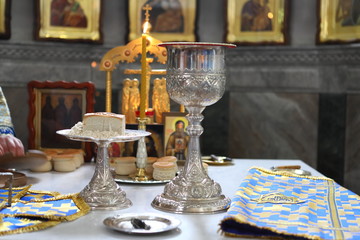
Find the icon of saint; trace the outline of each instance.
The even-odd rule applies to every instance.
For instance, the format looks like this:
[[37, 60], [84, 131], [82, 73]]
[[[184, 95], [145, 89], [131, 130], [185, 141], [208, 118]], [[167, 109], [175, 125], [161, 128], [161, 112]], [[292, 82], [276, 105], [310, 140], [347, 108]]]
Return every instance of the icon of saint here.
[[70, 108], [68, 116], [69, 116], [69, 120], [68, 127], [70, 127], [74, 126], [74, 125], [82, 120], [82, 110], [80, 106], [80, 103], [78, 98], [74, 98], [73, 101], [71, 108]]
[[87, 21], [87, 17], [85, 14], [83, 9], [78, 1], [74, 0], [52, 0], [50, 7], [50, 25], [54, 26], [73, 27], [82, 28], [86, 28], [88, 24]]
[[243, 6], [241, 12], [241, 26], [240, 30], [243, 31], [271, 31], [272, 29], [272, 21], [273, 15], [270, 10], [269, 5], [268, 7], [269, 0], [248, 0]]
[[339, 0], [337, 5], [336, 12], [336, 22], [342, 24], [340, 25], [345, 27], [348, 26], [360, 25], [360, 0]]
[[46, 96], [44, 106], [42, 107], [41, 114], [41, 138], [42, 146], [47, 147], [53, 147], [55, 136], [55, 114], [54, 109], [51, 102], [51, 96]]
[[[143, 6], [149, 5], [152, 9], [150, 13], [150, 18], [149, 20], [152, 27], [151, 32], [184, 32], [184, 18], [183, 13], [182, 6], [179, 0], [147, 0]], [[141, 18], [143, 23], [145, 21], [144, 17]], [[142, 10], [142, 16], [144, 16], [144, 10]]]
[[175, 130], [169, 137], [168, 141], [166, 145], [166, 155], [169, 156], [173, 156], [177, 157], [178, 160], [185, 160], [186, 158], [186, 153], [187, 147], [189, 140], [189, 136], [185, 131], [185, 125], [184, 121], [180, 120], [177, 120], [175, 124]]

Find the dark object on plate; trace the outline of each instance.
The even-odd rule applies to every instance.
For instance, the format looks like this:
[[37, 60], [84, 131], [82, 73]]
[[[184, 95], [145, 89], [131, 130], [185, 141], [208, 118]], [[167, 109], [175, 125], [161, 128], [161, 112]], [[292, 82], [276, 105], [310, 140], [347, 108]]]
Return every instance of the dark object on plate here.
[[[0, 167], [0, 172], [7, 173], [12, 173], [13, 175], [13, 180], [12, 187], [18, 187], [25, 186], [27, 183], [27, 177], [25, 174], [18, 172], [6, 169], [1, 169]], [[4, 187], [8, 188], [10, 184], [9, 182], [9, 178], [6, 176], [0, 176], [0, 187]]]
[[[172, 230], [176, 229], [180, 224], [179, 220], [170, 216], [151, 213], [138, 214], [134, 213], [130, 213], [126, 214], [122, 214], [115, 216], [106, 218], [103, 222], [106, 226], [114, 230], [125, 233], [130, 234], [154, 234]], [[140, 220], [144, 222], [150, 227], [148, 230], [143, 228], [135, 228], [132, 223], [134, 218]]]
[[145, 223], [145, 222], [140, 219], [136, 218], [132, 218], [131, 220], [131, 224], [132, 224], [134, 228], [138, 229], [142, 229], [149, 230], [151, 229], [151, 227]]
[[41, 151], [37, 150], [28, 150], [28, 152], [23, 156], [14, 156], [11, 154], [7, 154], [0, 156], [0, 168], [9, 169], [16, 169], [20, 170], [33, 168], [41, 165], [48, 161], [47, 158], [46, 154]]

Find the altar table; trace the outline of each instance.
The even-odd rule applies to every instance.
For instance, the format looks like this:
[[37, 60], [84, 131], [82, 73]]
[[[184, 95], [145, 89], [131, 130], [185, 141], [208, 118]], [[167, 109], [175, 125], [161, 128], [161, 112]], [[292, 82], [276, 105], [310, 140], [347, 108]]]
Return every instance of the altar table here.
[[[176, 214], [159, 211], [151, 207], [151, 202], [157, 195], [162, 193], [165, 184], [155, 184], [151, 185], [139, 184], [122, 184], [121, 182], [120, 186], [126, 193], [128, 198], [132, 201], [133, 205], [129, 208], [115, 211], [107, 210], [96, 210], [74, 221], [62, 223], [53, 227], [44, 230], [28, 233], [9, 235], [2, 237], [5, 239], [35, 239], [39, 240], [44, 239], [48, 240], [55, 239], [74, 239], [78, 240], [83, 239], [87, 240], [96, 239], [169, 239], [200, 240], [204, 239], [208, 240], [219, 239], [235, 239], [220, 235], [218, 232], [220, 222], [227, 212], [212, 214]], [[181, 220], [181, 224], [177, 229], [167, 232], [150, 235], [130, 235], [109, 229], [103, 224], [103, 220], [108, 217], [118, 215], [125, 213], [148, 213], [146, 212], [172, 216]], [[210, 177], [221, 185], [223, 193], [228, 197], [232, 198], [241, 182], [247, 173], [248, 169], [254, 166], [269, 168], [273, 166], [288, 165], [300, 165], [302, 169], [310, 171], [313, 176], [323, 176], [321, 174], [300, 160], [268, 160], [234, 159], [234, 165], [220, 166], [209, 166], [208, 171]], [[56, 191], [62, 194], [74, 193], [79, 192], [89, 183], [94, 172], [95, 164], [87, 163], [75, 171], [67, 173], [54, 172], [39, 173], [29, 172], [25, 172], [29, 178], [28, 184], [32, 184], [32, 190]]]

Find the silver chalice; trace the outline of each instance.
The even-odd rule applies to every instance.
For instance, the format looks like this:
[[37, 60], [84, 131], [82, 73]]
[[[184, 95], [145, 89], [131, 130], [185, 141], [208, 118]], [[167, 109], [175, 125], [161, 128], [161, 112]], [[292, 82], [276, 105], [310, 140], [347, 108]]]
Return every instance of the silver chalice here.
[[200, 144], [199, 139], [204, 130], [200, 123], [205, 117], [201, 114], [205, 107], [215, 103], [221, 98], [225, 90], [225, 52], [226, 48], [236, 46], [231, 44], [206, 43], [198, 42], [193, 43], [187, 42], [168, 42], [159, 45], [167, 48], [168, 59], [167, 62], [167, 90], [171, 98], [176, 102], [185, 106], [188, 113], [187, 117], [189, 124], [186, 130], [190, 137], [186, 161], [183, 169], [174, 179], [165, 186], [163, 193], [159, 195], [153, 200], [152, 205], [154, 208], [165, 211], [179, 213], [212, 213], [226, 210], [229, 206], [231, 200], [223, 195], [220, 185], [211, 179], [204, 170], [201, 159]]

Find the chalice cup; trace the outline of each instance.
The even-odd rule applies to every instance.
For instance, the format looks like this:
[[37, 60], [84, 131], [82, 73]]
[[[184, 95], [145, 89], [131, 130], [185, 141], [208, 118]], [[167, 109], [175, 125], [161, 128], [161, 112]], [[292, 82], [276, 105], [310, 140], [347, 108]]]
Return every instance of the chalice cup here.
[[171, 181], [165, 185], [164, 192], [156, 197], [152, 202], [152, 206], [157, 209], [170, 212], [181, 213], [212, 213], [224, 211], [229, 207], [231, 200], [223, 195], [221, 186], [209, 177], [203, 167], [201, 159], [200, 144], [199, 138], [203, 131], [201, 124], [203, 117], [202, 112], [206, 107], [215, 103], [221, 98], [225, 90], [226, 77], [225, 74], [225, 49], [236, 45], [228, 44], [208, 43], [194, 42], [196, 43], [184, 42], [169, 42], [158, 45], [167, 48], [167, 56], [168, 54], [167, 67], [166, 84], [169, 95], [174, 101], [185, 106], [188, 113], [187, 117], [189, 124], [186, 130], [190, 137], [187, 149], [187, 157], [183, 170]]

